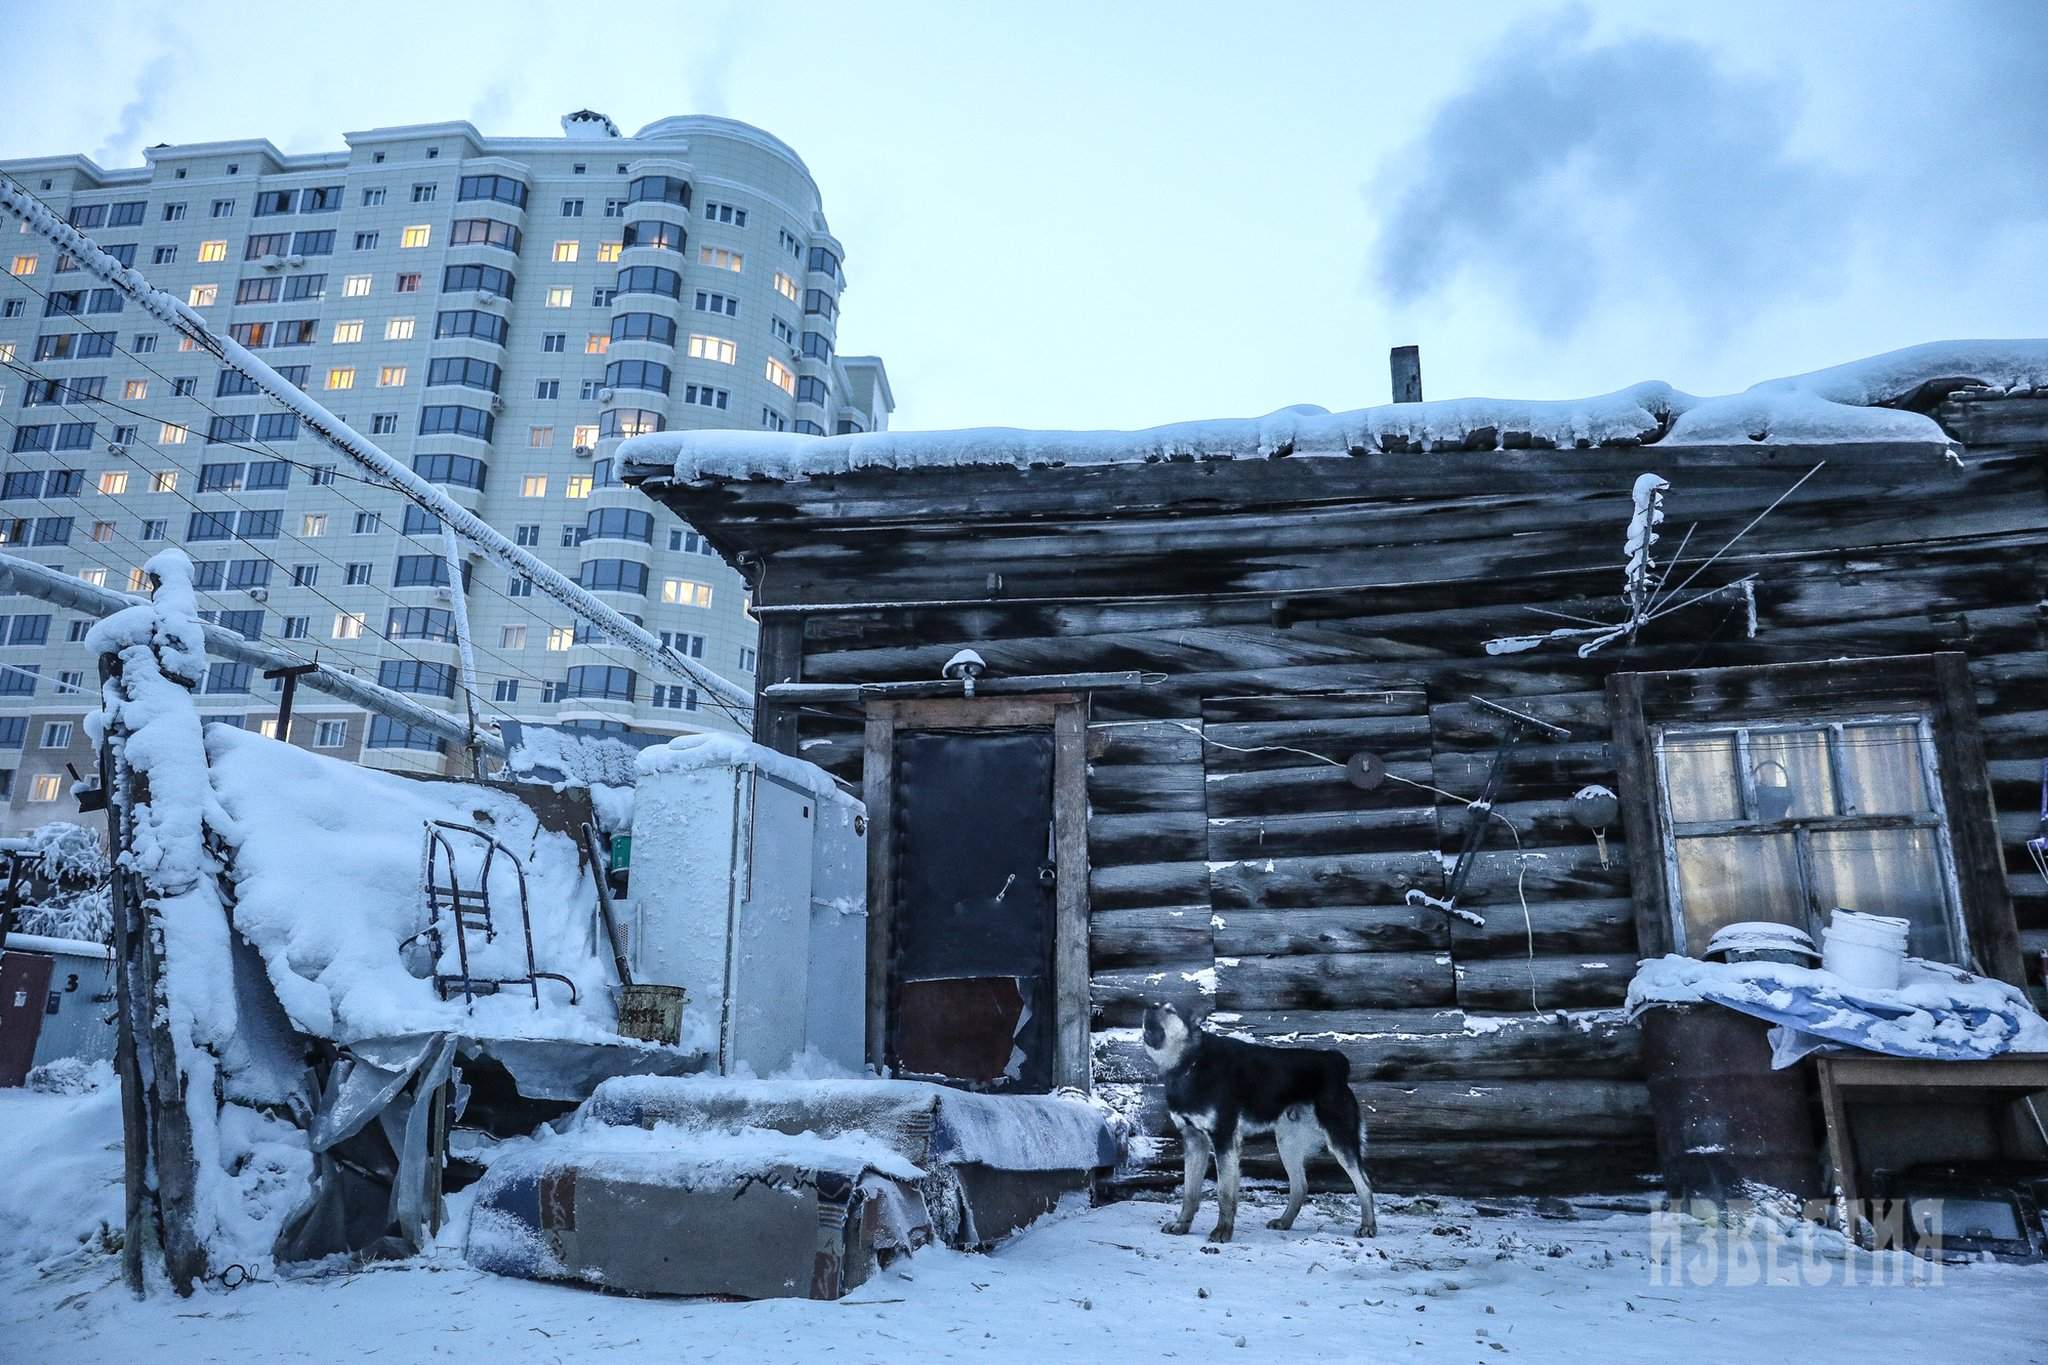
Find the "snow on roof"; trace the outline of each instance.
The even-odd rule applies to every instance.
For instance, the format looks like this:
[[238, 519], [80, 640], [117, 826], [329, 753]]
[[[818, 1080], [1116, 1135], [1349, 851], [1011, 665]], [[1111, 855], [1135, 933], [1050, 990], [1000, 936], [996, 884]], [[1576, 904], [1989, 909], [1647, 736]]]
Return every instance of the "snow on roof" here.
[[1812, 373], [1760, 383], [1739, 394], [1697, 398], [1658, 380], [1579, 400], [1458, 399], [1386, 405], [1333, 414], [1317, 406], [1294, 406], [1257, 418], [1183, 422], [1137, 431], [1037, 431], [996, 427], [923, 433], [888, 431], [822, 438], [783, 433], [720, 431], [665, 432], [630, 438], [620, 456], [644, 475], [681, 481], [762, 479], [780, 482], [864, 470], [1124, 464], [1363, 452], [1551, 447], [1918, 441], [1947, 445], [1947, 438], [1933, 419], [1894, 407], [1930, 385], [2028, 391], [2048, 386], [2048, 340], [1930, 342]]
[[[261, 956], [278, 999], [298, 1030], [337, 1041], [445, 1029], [477, 1037], [570, 1039], [615, 1042], [609, 966], [594, 950], [595, 888], [570, 837], [542, 829], [532, 811], [510, 793], [463, 782], [415, 780], [350, 764], [220, 724], [205, 733], [214, 791], [230, 817], [235, 926]], [[541, 981], [541, 1010], [524, 987], [477, 999], [471, 1011], [460, 997], [441, 1001], [431, 982], [410, 972], [399, 944], [424, 926], [421, 885], [424, 827], [427, 820], [448, 820], [485, 829], [518, 854], [527, 871], [535, 965], [573, 979], [582, 1003], [572, 1009], [561, 983]], [[524, 954], [513, 878], [501, 855], [490, 884], [498, 934], [488, 947], [471, 935], [472, 964], [477, 976], [524, 974]], [[477, 862], [456, 839], [465, 887], [473, 886]], [[441, 967], [450, 968], [455, 951], [451, 935]]]
[[637, 760], [638, 775], [684, 772], [720, 767], [753, 767], [809, 792], [820, 801], [860, 806], [859, 800], [845, 792], [823, 768], [729, 734], [707, 732], [679, 736], [663, 745], [642, 749]]

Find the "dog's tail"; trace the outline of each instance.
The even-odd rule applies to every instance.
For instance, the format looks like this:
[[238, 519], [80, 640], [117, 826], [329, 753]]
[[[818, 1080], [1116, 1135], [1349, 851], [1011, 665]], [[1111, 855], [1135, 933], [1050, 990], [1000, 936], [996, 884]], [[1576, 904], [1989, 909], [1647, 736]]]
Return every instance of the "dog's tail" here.
[[1340, 1053], [1331, 1052], [1332, 1063], [1318, 1092], [1315, 1107], [1317, 1120], [1332, 1140], [1345, 1146], [1356, 1161], [1363, 1165], [1366, 1136], [1361, 1107], [1350, 1084], [1349, 1061]]

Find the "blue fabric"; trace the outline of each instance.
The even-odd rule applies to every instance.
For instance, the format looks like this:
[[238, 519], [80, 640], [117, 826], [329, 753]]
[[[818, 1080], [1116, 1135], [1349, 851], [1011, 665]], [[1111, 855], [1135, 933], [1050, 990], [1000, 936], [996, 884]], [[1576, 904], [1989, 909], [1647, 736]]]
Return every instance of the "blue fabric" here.
[[1784, 1068], [1819, 1048], [1845, 1047], [1922, 1060], [1979, 1060], [2010, 1051], [2048, 1051], [2048, 1026], [2020, 990], [2004, 982], [1978, 977], [1946, 964], [1907, 958], [1900, 987], [1892, 991], [1862, 990], [1823, 970], [1764, 963], [1730, 964], [1700, 962], [1675, 956], [1644, 963], [1630, 992], [1631, 1014], [1656, 1005], [1708, 1001], [1779, 1026], [1771, 1031], [1774, 1068]]

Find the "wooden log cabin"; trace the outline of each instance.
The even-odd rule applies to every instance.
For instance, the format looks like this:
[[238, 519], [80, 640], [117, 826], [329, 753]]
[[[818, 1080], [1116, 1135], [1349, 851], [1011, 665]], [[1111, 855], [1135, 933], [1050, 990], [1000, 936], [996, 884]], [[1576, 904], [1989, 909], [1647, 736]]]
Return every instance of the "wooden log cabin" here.
[[756, 737], [864, 789], [870, 809], [870, 1055], [878, 1062], [984, 1085], [1091, 1087], [1157, 1138], [1158, 1178], [1178, 1163], [1135, 1028], [1146, 1001], [1174, 998], [1225, 1030], [1345, 1051], [1368, 1115], [1372, 1172], [1385, 1187], [1499, 1192], [1609, 1190], [1657, 1180], [1640, 1042], [1619, 1008], [1639, 957], [1702, 950], [1719, 922], [1770, 917], [1808, 925], [1845, 900], [1913, 917], [1916, 951], [2037, 987], [2048, 938], [2048, 885], [2029, 863], [2048, 745], [2048, 343], [1931, 345], [1709, 401], [1650, 384], [1585, 403], [1431, 402], [1119, 433], [962, 432], [809, 438], [711, 432], [646, 435], [626, 445], [627, 478], [683, 516], [749, 578], [761, 627]]

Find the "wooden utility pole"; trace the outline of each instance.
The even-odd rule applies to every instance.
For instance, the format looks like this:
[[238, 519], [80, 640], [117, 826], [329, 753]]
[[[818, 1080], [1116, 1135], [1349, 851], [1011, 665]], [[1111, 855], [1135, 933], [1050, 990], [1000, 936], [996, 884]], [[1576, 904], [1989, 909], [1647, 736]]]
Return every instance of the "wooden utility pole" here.
[[[127, 844], [125, 824], [130, 803], [115, 786], [116, 766], [112, 752], [112, 735], [103, 738], [99, 750], [100, 781], [106, 798], [107, 840], [111, 865], [110, 888], [117, 1015], [115, 1068], [121, 1091], [125, 1216], [122, 1254], [124, 1281], [136, 1297], [144, 1295], [143, 1244], [148, 1229], [145, 1215], [148, 1163], [148, 1132], [143, 1081], [137, 1051], [135, 1026], [137, 1003], [141, 997], [136, 901], [130, 873], [122, 867], [118, 855]], [[114, 656], [101, 656], [100, 669], [102, 688], [115, 671]]]

